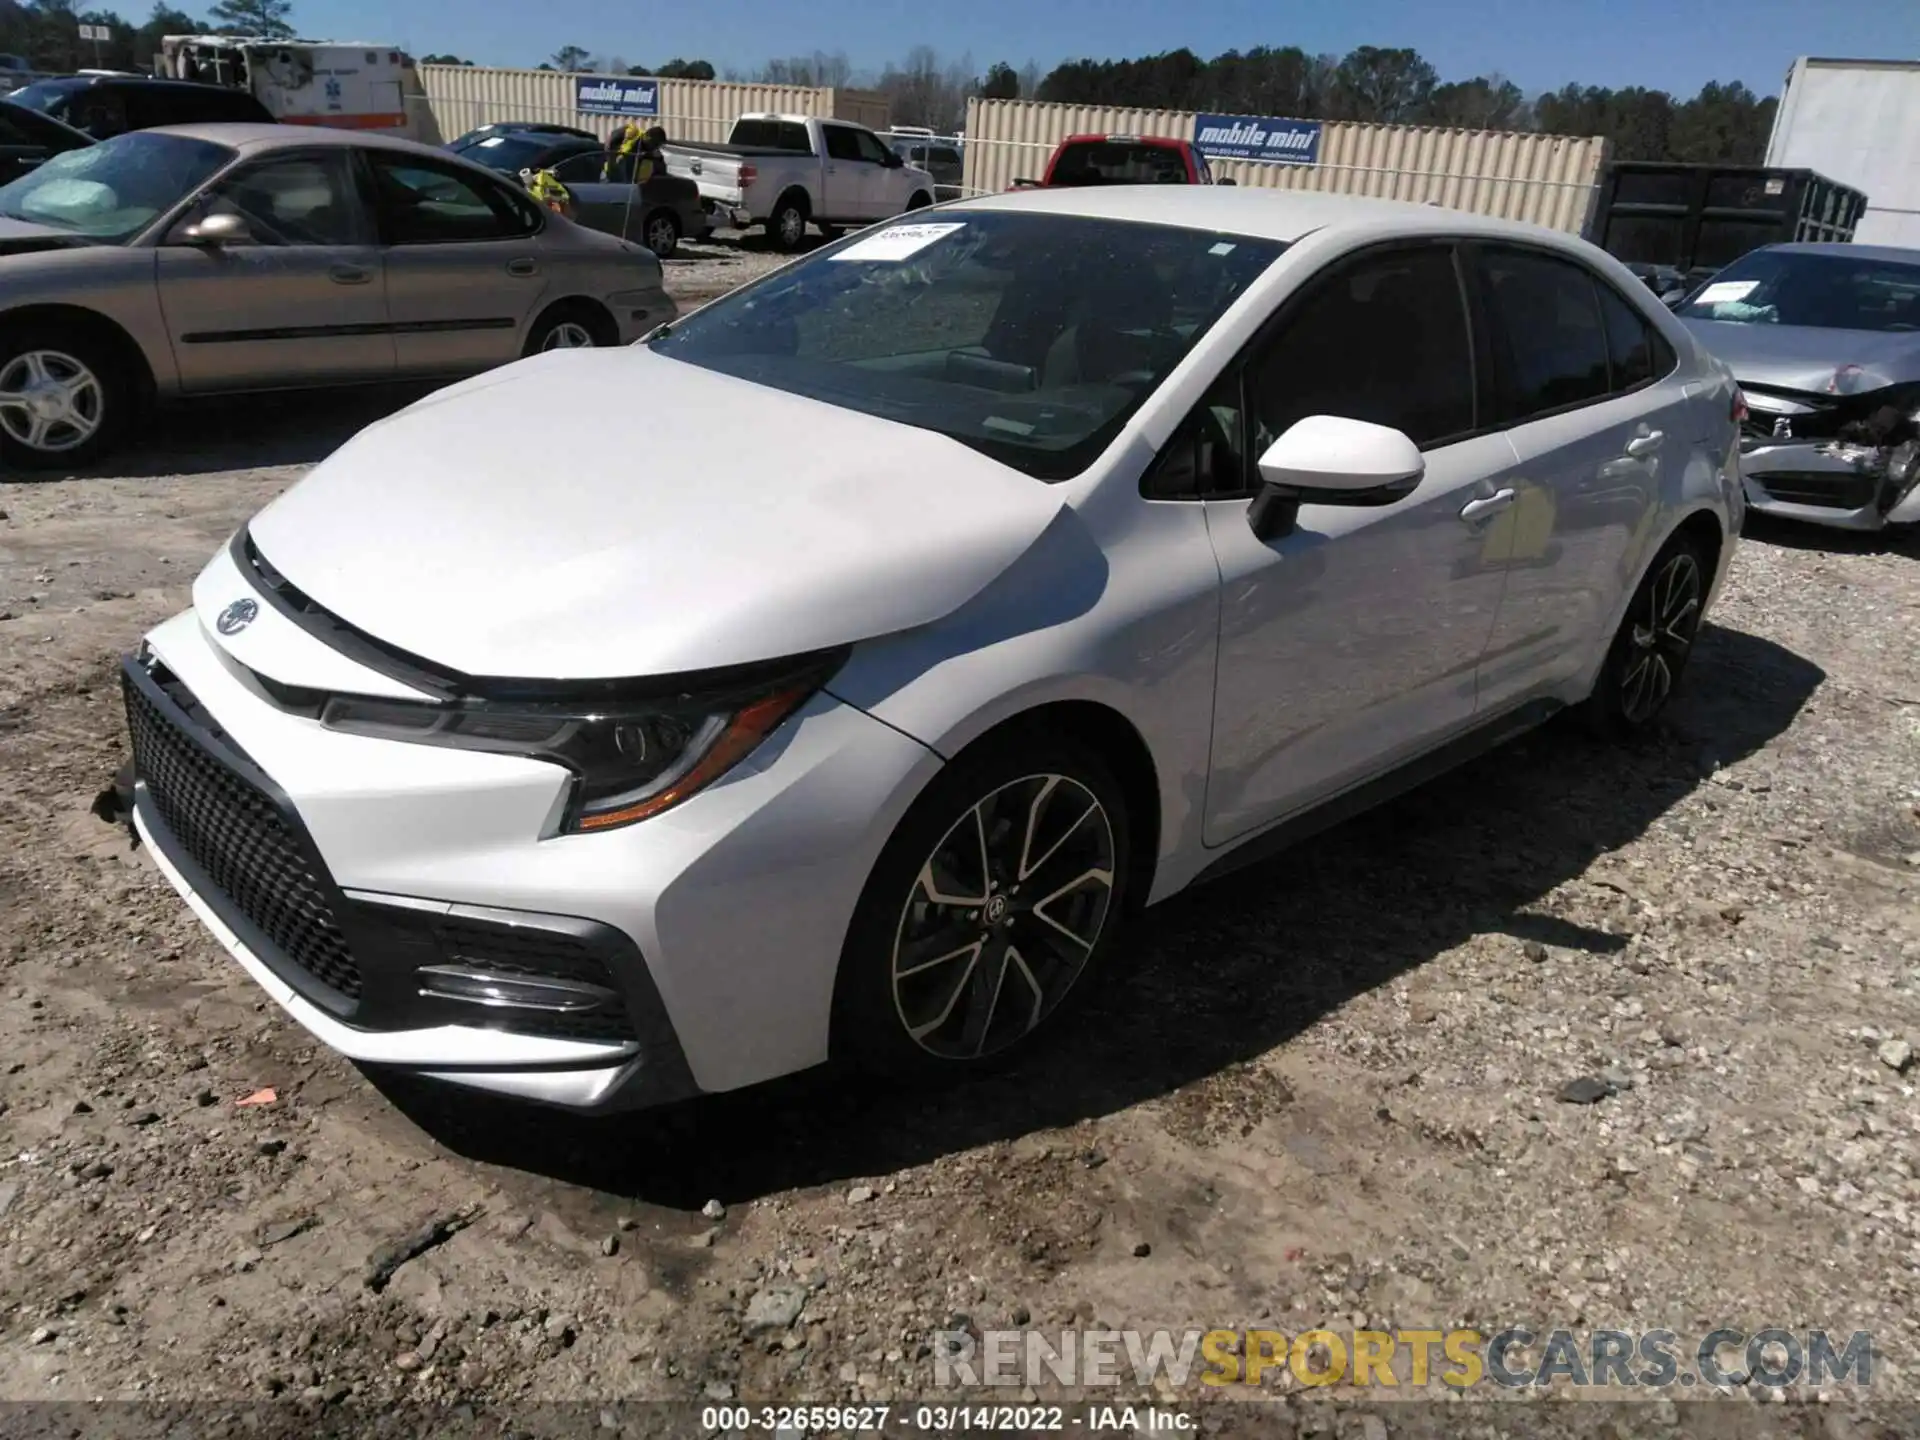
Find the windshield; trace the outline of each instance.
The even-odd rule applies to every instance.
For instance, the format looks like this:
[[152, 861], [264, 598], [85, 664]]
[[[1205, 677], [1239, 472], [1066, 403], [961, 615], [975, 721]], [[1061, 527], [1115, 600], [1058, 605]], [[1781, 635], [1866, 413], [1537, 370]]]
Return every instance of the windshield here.
[[898, 222], [861, 232], [671, 324], [649, 343], [654, 352], [770, 387], [944, 434], [1042, 480], [1064, 480], [1084, 470], [1220, 316], [1286, 247], [1283, 242], [1178, 228], [1076, 217], [955, 209], [934, 220]]
[[137, 132], [54, 156], [36, 169], [0, 189], [0, 215], [106, 241], [121, 241], [131, 238], [185, 198], [231, 159], [234, 152], [208, 142], [150, 132]]
[[555, 150], [556, 144], [552, 136], [529, 137], [493, 135], [461, 150], [462, 157], [509, 175], [517, 175], [521, 169], [532, 165]]
[[59, 118], [64, 118], [71, 96], [86, 87], [68, 82], [39, 82], [14, 91], [5, 97], [11, 102]]
[[1920, 330], [1920, 254], [1913, 263], [1834, 253], [1766, 249], [1754, 251], [1719, 272], [1677, 311], [1684, 318], [1786, 326], [1888, 332]]

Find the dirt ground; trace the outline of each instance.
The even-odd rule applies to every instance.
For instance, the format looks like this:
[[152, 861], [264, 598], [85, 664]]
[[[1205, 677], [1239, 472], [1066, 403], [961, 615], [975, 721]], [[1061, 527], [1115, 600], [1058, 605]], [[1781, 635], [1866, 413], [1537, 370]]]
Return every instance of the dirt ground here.
[[[929, 1336], [951, 1328], [1552, 1328], [1871, 1332], [1876, 1397], [1920, 1399], [1920, 1179], [1916, 1177], [1920, 956], [1920, 549], [1770, 528], [1748, 538], [1663, 735], [1616, 751], [1554, 726], [1284, 858], [1176, 899], [1142, 918], [1097, 1000], [1053, 1053], [1009, 1074], [939, 1095], [874, 1090], [818, 1075], [615, 1121], [581, 1122], [365, 1074], [308, 1039], [234, 967], [143, 856], [88, 807], [126, 753], [114, 657], [186, 600], [191, 577], [235, 525], [398, 396], [276, 402], [177, 415], [102, 475], [0, 487], [0, 1399], [298, 1400], [311, 1407], [399, 1402], [901, 1400], [935, 1395]], [[748, 261], [687, 262], [683, 293], [717, 285]], [[1285, 1424], [1312, 1433], [1311, 1406], [1288, 1404]]]

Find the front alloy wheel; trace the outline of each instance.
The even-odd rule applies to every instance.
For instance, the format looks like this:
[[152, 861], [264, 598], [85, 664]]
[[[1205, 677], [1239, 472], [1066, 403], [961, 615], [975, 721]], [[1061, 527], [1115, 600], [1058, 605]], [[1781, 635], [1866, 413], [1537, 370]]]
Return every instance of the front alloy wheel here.
[[1629, 726], [1641, 726], [1653, 718], [1668, 702], [1688, 657], [1700, 622], [1705, 587], [1699, 560], [1688, 550], [1679, 550], [1668, 557], [1656, 571], [1628, 617], [1629, 651], [1620, 676], [1620, 713]]
[[20, 446], [46, 457], [79, 450], [97, 435], [105, 418], [105, 398], [101, 382], [84, 360], [60, 350], [41, 348], [22, 351], [0, 366], [0, 430]]
[[952, 824], [922, 864], [902, 908], [892, 951], [891, 978], [895, 1015], [909, 1038], [928, 1054], [942, 1060], [983, 1060], [1026, 1038], [1049, 1016], [1079, 978], [1102, 936], [1115, 893], [1116, 839], [1109, 813], [1089, 787], [1063, 774], [1029, 775], [994, 789]]

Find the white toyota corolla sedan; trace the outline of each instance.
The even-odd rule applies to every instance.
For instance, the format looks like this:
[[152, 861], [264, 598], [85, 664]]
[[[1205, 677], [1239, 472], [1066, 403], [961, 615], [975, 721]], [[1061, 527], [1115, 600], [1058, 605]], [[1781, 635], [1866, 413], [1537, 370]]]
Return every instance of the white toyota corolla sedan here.
[[[1322, 826], [1573, 705], [1614, 733], [1651, 724], [1676, 686], [1741, 529], [1736, 384], [1620, 264], [1568, 235], [1426, 207], [1262, 189], [1119, 187], [986, 196], [857, 232], [623, 349], [544, 354], [446, 389], [370, 427], [252, 519], [197, 577], [191, 609], [156, 628], [124, 668], [138, 827], [159, 866], [239, 964], [306, 1028], [353, 1059], [575, 1108], [611, 1108], [739, 1087], [840, 1056], [894, 1072], [967, 1071], [1070, 1024], [1129, 912]], [[597, 416], [602, 442], [558, 457], [520, 443], [510, 419]]]

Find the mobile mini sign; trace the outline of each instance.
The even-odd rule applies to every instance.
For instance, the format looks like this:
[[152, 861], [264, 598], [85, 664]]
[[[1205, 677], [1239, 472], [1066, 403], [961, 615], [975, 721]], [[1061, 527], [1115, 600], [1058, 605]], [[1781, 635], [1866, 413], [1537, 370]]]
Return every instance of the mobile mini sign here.
[[1317, 164], [1323, 126], [1321, 122], [1268, 117], [1202, 114], [1195, 118], [1194, 145], [1211, 159], [1237, 159], [1310, 166]]
[[576, 108], [583, 113], [628, 116], [657, 116], [659, 112], [659, 82], [654, 79], [620, 79], [593, 77], [578, 77], [576, 81]]

